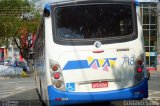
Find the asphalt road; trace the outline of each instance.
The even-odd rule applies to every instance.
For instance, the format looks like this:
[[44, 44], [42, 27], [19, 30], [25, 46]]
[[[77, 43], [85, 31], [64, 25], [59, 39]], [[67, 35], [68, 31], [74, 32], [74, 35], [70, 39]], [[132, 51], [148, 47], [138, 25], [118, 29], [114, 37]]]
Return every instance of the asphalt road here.
[[[0, 80], [0, 96], [1, 102], [0, 106], [2, 105], [7, 106], [11, 106], [9, 105], [3, 105], [7, 103], [14, 104], [19, 104], [17, 105], [11, 105], [14, 106], [42, 106], [42, 102], [39, 99], [39, 97], [35, 88], [35, 84], [33, 76], [28, 78], [22, 78], [6, 79]], [[144, 100], [148, 100], [148, 102], [144, 101], [145, 102], [140, 102], [140, 104], [141, 106], [145, 106], [148, 105], [148, 106], [152, 105], [156, 106], [160, 106], [160, 72], [153, 72], [155, 73], [151, 73], [151, 77], [149, 81], [149, 97], [146, 99]], [[105, 102], [101, 103], [97, 103], [91, 104], [93, 103], [88, 104], [84, 104], [76, 105], [77, 106], [90, 106], [88, 105], [97, 106], [122, 106], [126, 105], [131, 106], [127, 104], [130, 102], [128, 101], [114, 101], [109, 104], [109, 105]], [[138, 106], [137, 104], [136, 106]]]
[[[1, 79], [0, 82], [0, 98], [12, 97], [14, 94], [16, 97], [16, 98], [14, 98], [18, 100], [20, 98], [17, 98], [18, 96], [16, 96], [16, 95], [22, 92], [30, 90], [34, 88], [35, 88], [35, 83], [33, 78], [28, 77], [26, 78], [17, 78], [5, 79]], [[29, 99], [25, 97], [24, 97], [20, 97], [22, 99]], [[30, 96], [34, 99], [35, 97]]]
[[149, 95], [148, 99], [151, 100], [159, 100], [160, 102], [160, 71], [158, 72], [151, 73], [151, 76], [149, 82]]

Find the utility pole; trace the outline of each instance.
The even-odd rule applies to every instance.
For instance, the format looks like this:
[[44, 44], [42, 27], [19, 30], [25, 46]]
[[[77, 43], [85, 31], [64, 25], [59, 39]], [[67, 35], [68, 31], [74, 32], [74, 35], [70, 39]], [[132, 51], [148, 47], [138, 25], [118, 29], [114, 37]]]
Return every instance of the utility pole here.
[[157, 43], [158, 49], [157, 47], [158, 51], [157, 49], [159, 55], [160, 53], [160, 2], [158, 2], [157, 9], [157, 22], [158, 26], [157, 24], [158, 34], [157, 38], [158, 42], [157, 40], [158, 45]]
[[159, 68], [160, 70], [160, 2], [159, 0], [157, 7], [157, 25], [158, 23], [157, 28], [158, 31], [157, 36], [157, 54], [158, 52], [157, 61], [157, 68]]

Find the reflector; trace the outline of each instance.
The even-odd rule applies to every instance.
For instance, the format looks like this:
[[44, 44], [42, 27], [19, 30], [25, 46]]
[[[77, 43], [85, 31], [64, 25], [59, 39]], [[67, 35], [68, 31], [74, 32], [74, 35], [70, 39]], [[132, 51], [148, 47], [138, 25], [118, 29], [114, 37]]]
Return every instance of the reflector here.
[[56, 81], [54, 84], [56, 88], [60, 88], [62, 85], [61, 81]]
[[61, 98], [55, 98], [55, 101], [61, 101]]

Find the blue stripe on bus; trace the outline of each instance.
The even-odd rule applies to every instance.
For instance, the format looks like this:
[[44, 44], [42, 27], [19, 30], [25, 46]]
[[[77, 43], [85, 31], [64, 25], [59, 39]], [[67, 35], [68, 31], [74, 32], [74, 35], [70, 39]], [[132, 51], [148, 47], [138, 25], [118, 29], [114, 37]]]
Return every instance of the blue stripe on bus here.
[[135, 0], [135, 5], [138, 6], [139, 6], [139, 0]]
[[[100, 65], [98, 61], [98, 59], [94, 59], [91, 64], [90, 63], [89, 65], [87, 60], [80, 60], [68, 61], [65, 65], [63, 69], [64, 70], [69, 70], [78, 69], [82, 69], [91, 68], [91, 67], [95, 61], [98, 67], [100, 67]], [[103, 68], [105, 64], [106, 66], [106, 62], [109, 68], [110, 67], [110, 63], [109, 60], [117, 61], [115, 60], [118, 58], [103, 58], [105, 59], [105, 63], [103, 64]]]
[[[138, 99], [147, 98], [148, 96], [148, 80], [146, 79], [144, 79], [139, 85], [129, 88], [122, 89], [118, 90], [99, 92], [68, 92], [60, 91], [56, 89], [51, 85], [52, 86], [48, 86], [48, 91], [50, 106], [65, 105], [69, 104], [84, 103], [88, 102], [92, 103], [98, 101], [106, 101], [123, 100], [129, 100]], [[55, 101], [56, 98], [65, 98], [65, 100], [59, 101]], [[140, 92], [141, 90], [141, 93], [136, 93], [139, 92]]]
[[49, 4], [45, 4], [44, 8], [50, 11], [51, 13], [51, 8]]
[[67, 70], [76, 69], [83, 69], [91, 67], [88, 65], [88, 61], [86, 60], [77, 60], [75, 61], [68, 61], [66, 65], [64, 66], [63, 70]]

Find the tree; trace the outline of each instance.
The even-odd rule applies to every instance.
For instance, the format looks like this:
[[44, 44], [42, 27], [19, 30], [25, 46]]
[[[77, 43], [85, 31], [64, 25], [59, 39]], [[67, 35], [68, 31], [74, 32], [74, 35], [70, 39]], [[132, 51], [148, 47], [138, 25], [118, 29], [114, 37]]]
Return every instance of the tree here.
[[[0, 46], [3, 46], [1, 45], [8, 47], [9, 45], [12, 41], [12, 39], [20, 50], [21, 55], [23, 56], [26, 61], [29, 61], [30, 49], [33, 46], [28, 44], [32, 41], [28, 40], [28, 36], [33, 35], [35, 34], [39, 24], [40, 20], [40, 15], [34, 8], [32, 4], [31, 4], [26, 0], [0, 0]], [[26, 42], [27, 41], [29, 42]]]

